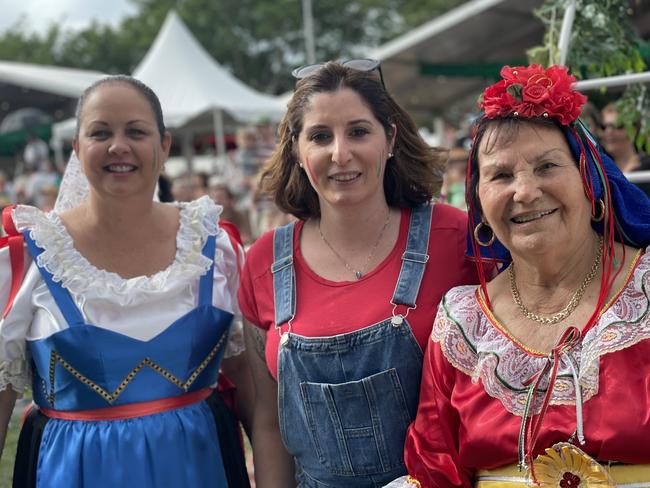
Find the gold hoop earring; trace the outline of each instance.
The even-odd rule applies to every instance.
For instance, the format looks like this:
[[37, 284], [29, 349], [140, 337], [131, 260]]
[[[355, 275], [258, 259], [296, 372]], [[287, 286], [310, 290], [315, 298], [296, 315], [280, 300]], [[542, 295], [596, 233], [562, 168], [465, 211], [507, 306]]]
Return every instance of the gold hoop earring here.
[[604, 218], [606, 213], [606, 209], [605, 204], [602, 198], [600, 200], [599, 198], [600, 210], [601, 210], [600, 215], [596, 216], [592, 213], [591, 220], [595, 223], [602, 221]]
[[[493, 244], [496, 238], [494, 232], [488, 224], [482, 221], [475, 227], [473, 234], [476, 242], [483, 247], [487, 247]], [[481, 241], [479, 234], [483, 226], [490, 230], [491, 234], [491, 238], [487, 241]]]

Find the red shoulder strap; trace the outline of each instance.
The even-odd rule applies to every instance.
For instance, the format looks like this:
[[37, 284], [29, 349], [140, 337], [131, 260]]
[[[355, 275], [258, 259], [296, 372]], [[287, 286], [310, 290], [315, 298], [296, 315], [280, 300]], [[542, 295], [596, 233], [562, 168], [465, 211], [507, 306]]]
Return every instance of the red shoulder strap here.
[[9, 249], [12, 276], [11, 287], [8, 300], [5, 308], [3, 312], [2, 318], [5, 318], [8, 313], [21, 286], [24, 274], [24, 242], [23, 235], [17, 231], [12, 218], [12, 212], [16, 205], [6, 206], [2, 211], [2, 225], [7, 235], [0, 238], [0, 248], [8, 245]]
[[237, 263], [238, 273], [241, 274], [241, 264], [240, 266], [241, 257], [240, 253], [243, 246], [240, 234], [236, 226], [231, 222], [223, 219], [219, 221], [219, 225], [228, 235], [232, 246], [236, 255]]

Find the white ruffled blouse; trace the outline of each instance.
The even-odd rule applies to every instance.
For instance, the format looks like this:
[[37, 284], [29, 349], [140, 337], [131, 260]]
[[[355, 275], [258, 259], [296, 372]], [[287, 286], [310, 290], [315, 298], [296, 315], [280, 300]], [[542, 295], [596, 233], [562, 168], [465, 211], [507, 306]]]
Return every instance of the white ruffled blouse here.
[[[96, 268], [75, 249], [73, 241], [56, 212], [44, 213], [35, 207], [19, 206], [13, 212], [15, 225], [19, 231], [29, 230], [31, 238], [45, 251], [37, 258], [39, 264], [52, 274], [55, 281], [60, 282], [69, 292], [87, 322], [144, 341], [158, 335], [176, 320], [197, 306], [199, 277], [207, 272], [212, 262], [201, 253], [208, 235], [216, 235], [216, 242], [213, 295], [213, 305], [235, 315], [225, 356], [239, 355], [244, 349], [242, 321], [236, 297], [239, 284], [239, 269], [243, 263], [243, 250], [235, 251], [226, 232], [217, 225], [222, 209], [206, 196], [189, 203], [173, 203], [180, 208], [180, 225], [176, 238], [176, 254], [173, 262], [166, 268], [152, 275], [124, 279], [117, 274]], [[31, 380], [26, 342], [47, 337], [68, 327], [66, 322], [29, 254], [25, 248], [25, 277], [8, 315], [0, 321], [0, 391], [11, 385], [16, 392], [22, 392]], [[0, 303], [6, 305], [11, 285], [11, 269], [8, 247], [0, 250]]]

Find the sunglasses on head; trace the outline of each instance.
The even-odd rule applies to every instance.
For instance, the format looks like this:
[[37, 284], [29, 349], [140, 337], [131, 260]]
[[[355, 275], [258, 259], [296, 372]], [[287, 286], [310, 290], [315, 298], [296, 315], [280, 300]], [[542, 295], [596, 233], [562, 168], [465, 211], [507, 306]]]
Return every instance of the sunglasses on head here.
[[[369, 72], [376, 70], [378, 71], [382, 87], [386, 90], [381, 68], [381, 64], [379, 60], [371, 59], [349, 59], [338, 62], [342, 65], [348, 68], [360, 71]], [[299, 80], [304, 78], [313, 74], [327, 64], [324, 62], [304, 65], [293, 70], [291, 74], [295, 78]]]

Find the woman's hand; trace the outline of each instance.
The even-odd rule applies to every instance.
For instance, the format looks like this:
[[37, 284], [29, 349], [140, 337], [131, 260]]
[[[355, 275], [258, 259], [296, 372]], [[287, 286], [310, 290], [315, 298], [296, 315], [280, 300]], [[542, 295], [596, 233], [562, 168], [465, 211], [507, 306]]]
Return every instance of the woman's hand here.
[[226, 377], [235, 384], [237, 391], [237, 413], [247, 435], [252, 440], [252, 422], [254, 399], [254, 388], [250, 369], [244, 353], [224, 359], [221, 364], [221, 368]]
[[294, 461], [287, 451], [282, 441], [279, 426], [277, 390], [277, 383], [270, 374], [265, 361], [266, 332], [248, 323], [245, 323], [246, 352], [252, 374], [255, 387], [255, 396], [252, 429], [252, 440], [256, 482], [257, 488], [288, 488], [296, 486], [294, 475]]

